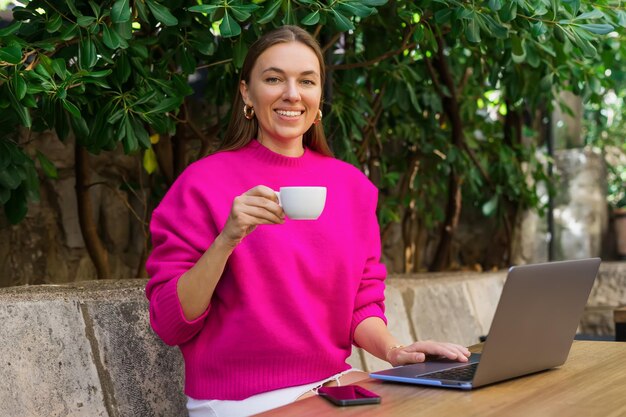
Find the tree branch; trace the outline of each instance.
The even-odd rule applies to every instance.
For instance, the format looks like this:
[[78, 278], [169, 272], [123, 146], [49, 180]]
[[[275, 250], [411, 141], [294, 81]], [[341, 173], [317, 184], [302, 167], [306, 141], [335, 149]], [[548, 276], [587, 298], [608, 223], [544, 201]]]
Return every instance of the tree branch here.
[[90, 194], [88, 190], [90, 181], [90, 170], [87, 150], [78, 143], [75, 143], [75, 159], [76, 191], [78, 210], [78, 215], [80, 227], [87, 251], [96, 269], [98, 279], [110, 278], [110, 270], [108, 262], [108, 252], [104, 246], [97, 232], [97, 228], [93, 214], [93, 207]]

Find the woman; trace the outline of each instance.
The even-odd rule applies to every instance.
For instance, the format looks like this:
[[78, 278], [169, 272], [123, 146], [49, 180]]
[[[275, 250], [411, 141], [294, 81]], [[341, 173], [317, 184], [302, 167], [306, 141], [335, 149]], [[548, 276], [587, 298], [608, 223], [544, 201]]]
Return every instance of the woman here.
[[[320, 109], [325, 72], [321, 50], [309, 33], [295, 26], [284, 26], [260, 38], [250, 49], [241, 71], [240, 88], [222, 150], [189, 166], [177, 180], [153, 214], [151, 224], [154, 248], [146, 266], [151, 277], [147, 287], [153, 329], [166, 343], [179, 346], [185, 359], [185, 388], [190, 416], [241, 416], [255, 414], [314, 394], [321, 385], [349, 384], [367, 376], [363, 372], [351, 369], [345, 362], [354, 344], [395, 365], [424, 361], [426, 353], [466, 362], [469, 351], [460, 345], [420, 341], [404, 348], [387, 330], [384, 312], [384, 292], [385, 267], [380, 262], [380, 236], [376, 217], [377, 189], [358, 169], [332, 157], [322, 130]], [[313, 222], [287, 219], [273, 190], [289, 186], [327, 186], [327, 202], [321, 217]]]

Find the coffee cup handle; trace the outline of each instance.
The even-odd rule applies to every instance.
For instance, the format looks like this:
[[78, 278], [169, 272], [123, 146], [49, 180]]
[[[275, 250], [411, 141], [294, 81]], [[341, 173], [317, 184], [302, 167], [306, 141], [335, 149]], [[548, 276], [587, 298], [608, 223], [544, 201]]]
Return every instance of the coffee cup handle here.
[[274, 191], [275, 194], [278, 199], [278, 203], [282, 208], [282, 204], [280, 198], [280, 192], [278, 191]]

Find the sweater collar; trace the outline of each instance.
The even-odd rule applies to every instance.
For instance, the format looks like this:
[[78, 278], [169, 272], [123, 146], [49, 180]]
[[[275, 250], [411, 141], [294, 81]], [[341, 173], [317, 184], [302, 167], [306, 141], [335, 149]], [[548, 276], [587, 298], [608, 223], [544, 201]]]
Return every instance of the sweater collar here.
[[272, 165], [287, 166], [296, 167], [303, 166], [310, 157], [311, 151], [305, 147], [303, 155], [296, 157], [291, 157], [280, 154], [273, 151], [264, 146], [255, 139], [252, 139], [249, 143], [246, 148], [257, 158]]

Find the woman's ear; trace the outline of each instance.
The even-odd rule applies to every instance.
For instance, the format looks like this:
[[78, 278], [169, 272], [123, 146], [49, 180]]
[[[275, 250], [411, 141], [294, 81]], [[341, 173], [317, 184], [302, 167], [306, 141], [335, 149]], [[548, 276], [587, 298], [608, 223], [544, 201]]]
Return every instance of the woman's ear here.
[[248, 95], [248, 88], [247, 84], [245, 80], [242, 80], [240, 83], [239, 89], [243, 99], [245, 105], [250, 105], [250, 103]]

